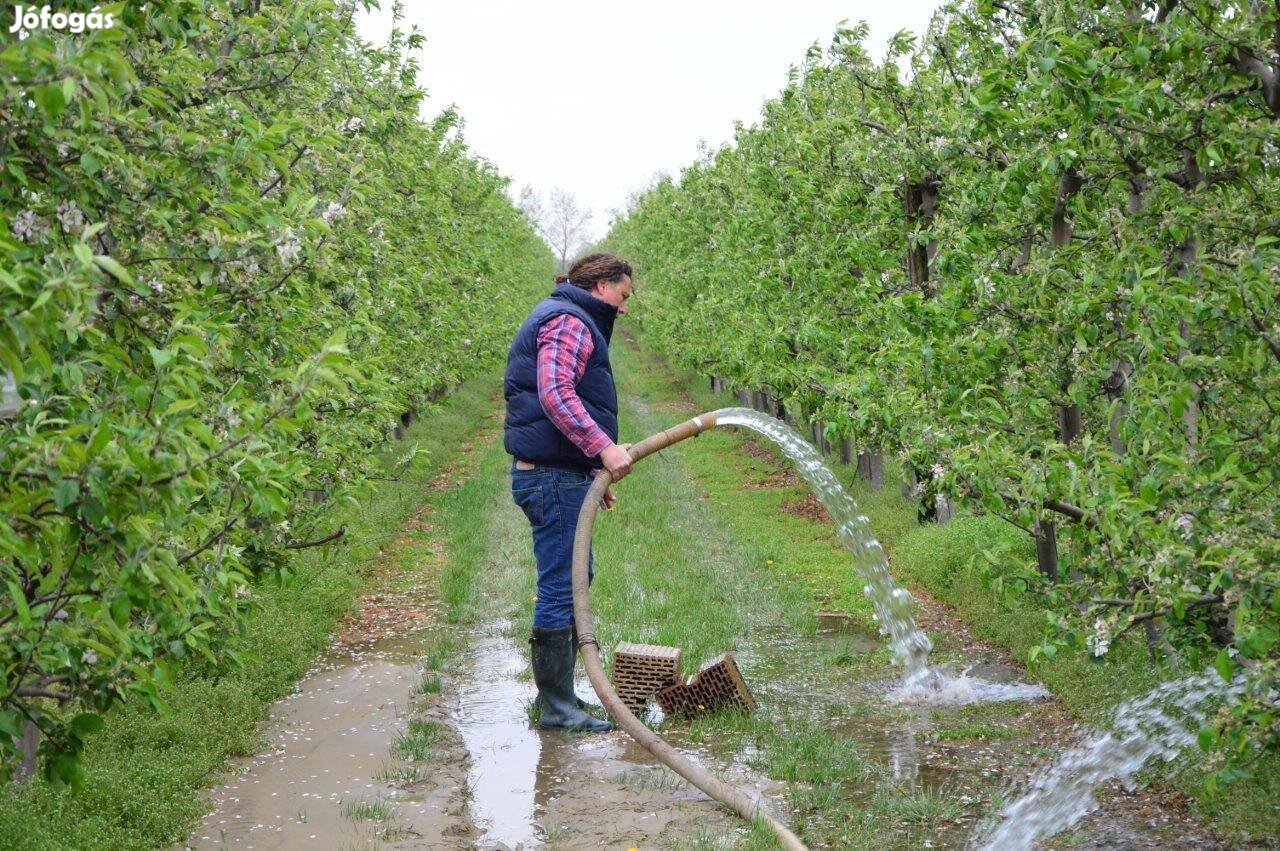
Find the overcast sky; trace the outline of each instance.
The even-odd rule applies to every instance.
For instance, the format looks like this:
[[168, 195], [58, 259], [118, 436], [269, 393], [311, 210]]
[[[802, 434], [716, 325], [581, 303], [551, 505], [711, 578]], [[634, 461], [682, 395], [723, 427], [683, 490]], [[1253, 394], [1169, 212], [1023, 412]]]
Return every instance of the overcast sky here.
[[[427, 40], [421, 58], [421, 82], [429, 93], [429, 113], [456, 103], [465, 122], [464, 134], [473, 149], [514, 180], [514, 190], [527, 183], [543, 194], [559, 185], [596, 211], [596, 233], [603, 235], [608, 209], [622, 206], [629, 191], [647, 184], [658, 170], [674, 174], [696, 157], [700, 139], [714, 146], [731, 138], [734, 120], [755, 123], [763, 101], [783, 88], [789, 66], [799, 63], [814, 40], [826, 45], [841, 20], [869, 22], [873, 53], [881, 56], [888, 37], [903, 28], [922, 33], [937, 2], [933, 0], [844, 0], [794, 0], [778, 3], [708, 0], [609, 2], [501, 0], [406, 0], [406, 27], [416, 24]], [[390, 11], [384, 10], [362, 17], [361, 32], [369, 40], [382, 41], [390, 27]]]

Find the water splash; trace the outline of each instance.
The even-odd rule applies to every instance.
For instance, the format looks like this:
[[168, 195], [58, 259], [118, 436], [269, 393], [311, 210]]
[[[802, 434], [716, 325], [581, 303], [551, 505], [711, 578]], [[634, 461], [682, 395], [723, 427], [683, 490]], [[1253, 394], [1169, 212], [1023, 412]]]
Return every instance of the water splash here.
[[1208, 721], [1211, 710], [1221, 701], [1238, 696], [1243, 690], [1242, 678], [1228, 684], [1212, 668], [1204, 673], [1165, 683], [1144, 696], [1123, 702], [1113, 715], [1114, 732], [1095, 733], [1030, 778], [1024, 793], [1000, 810], [999, 822], [976, 835], [975, 842], [981, 849], [1029, 849], [1035, 843], [1064, 830], [1099, 805], [1092, 791], [1102, 782], [1114, 779], [1130, 785], [1133, 775], [1155, 756], [1169, 761], [1195, 743], [1198, 730]]
[[970, 667], [955, 675], [939, 665], [928, 668], [923, 676], [904, 682], [889, 692], [887, 696], [891, 702], [906, 704], [925, 704], [941, 707], [956, 707], [980, 702], [1021, 701], [1032, 700], [1048, 697], [1050, 692], [1041, 685], [1021, 682], [994, 682], [969, 674]]
[[898, 702], [931, 705], [956, 705], [973, 702], [1030, 699], [1048, 694], [1042, 687], [1019, 683], [992, 683], [963, 673], [957, 676], [939, 668], [930, 668], [926, 662], [933, 643], [917, 625], [912, 612], [914, 600], [908, 591], [894, 584], [885, 552], [871, 530], [869, 521], [824, 461], [820, 453], [784, 421], [749, 408], [730, 408], [717, 412], [716, 424], [746, 427], [774, 442], [792, 463], [834, 520], [838, 538], [853, 556], [854, 566], [865, 583], [863, 590], [872, 603], [881, 633], [887, 637], [893, 660], [904, 669], [903, 681], [889, 696]]
[[872, 603], [881, 632], [887, 636], [894, 662], [903, 667], [908, 682], [923, 677], [932, 643], [926, 634], [917, 627], [912, 612], [912, 596], [893, 582], [883, 548], [871, 531], [868, 518], [860, 513], [858, 507], [816, 450], [790, 426], [774, 417], [748, 408], [730, 408], [716, 413], [716, 422], [718, 426], [733, 425], [749, 428], [774, 442], [793, 463], [800, 476], [808, 483], [835, 523], [838, 538], [853, 555], [855, 568], [866, 583], [863, 590]]

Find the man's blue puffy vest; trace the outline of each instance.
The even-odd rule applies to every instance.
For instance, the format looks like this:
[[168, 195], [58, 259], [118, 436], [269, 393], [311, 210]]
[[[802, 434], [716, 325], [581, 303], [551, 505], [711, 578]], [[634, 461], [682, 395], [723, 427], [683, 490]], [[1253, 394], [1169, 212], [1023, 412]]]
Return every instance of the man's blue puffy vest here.
[[609, 355], [609, 343], [617, 310], [614, 306], [571, 284], [559, 284], [549, 297], [536, 305], [517, 333], [509, 351], [504, 380], [505, 411], [504, 445], [507, 452], [517, 458], [546, 465], [585, 468], [602, 467], [599, 457], [589, 458], [561, 433], [546, 415], [538, 399], [537, 384], [537, 336], [542, 323], [567, 312], [582, 320], [592, 335], [593, 349], [584, 373], [575, 388], [588, 413], [615, 443], [618, 437], [617, 396]]

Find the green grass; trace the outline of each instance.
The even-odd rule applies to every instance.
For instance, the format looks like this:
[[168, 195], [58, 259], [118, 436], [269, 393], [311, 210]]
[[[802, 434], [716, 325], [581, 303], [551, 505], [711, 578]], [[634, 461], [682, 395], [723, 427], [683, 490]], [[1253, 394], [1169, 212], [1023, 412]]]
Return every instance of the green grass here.
[[[772, 460], [741, 453], [736, 435], [715, 430], [643, 462], [618, 488], [619, 506], [598, 516], [594, 538], [597, 569], [591, 597], [597, 635], [605, 652], [620, 640], [680, 646], [683, 670], [690, 672], [723, 651], [771, 652], [769, 637], [816, 636], [815, 608], [842, 608], [861, 613], [855, 620], [868, 624], [870, 611], [850, 575], [849, 557], [828, 529], [782, 509], [782, 502], [803, 496], [803, 489], [743, 488], [743, 481], [762, 480], [775, 468]], [[842, 847], [910, 843], [916, 833], [928, 834], [954, 813], [946, 805], [888, 781], [876, 760], [863, 753], [853, 739], [813, 715], [817, 706], [798, 690], [790, 709], [776, 701], [756, 713], [721, 712], [688, 721], [667, 719], [661, 729], [678, 741], [702, 744], [722, 759], [749, 746], [753, 768], [785, 782], [799, 833], [817, 846]], [[616, 344], [614, 363], [623, 400], [623, 441], [635, 441], [694, 413], [663, 370], [643, 353]], [[752, 659], [748, 679], [761, 685], [776, 677], [794, 677], [797, 665], [813, 677], [836, 671], [846, 679], [889, 675], [888, 653], [852, 637], [831, 640], [829, 653], [801, 645], [796, 656]], [[528, 628], [535, 577], [523, 518], [513, 509], [503, 509], [490, 545], [511, 556], [502, 564], [492, 556], [486, 584], [507, 600], [500, 613], [512, 619], [517, 636]], [[770, 832], [755, 830], [745, 835], [681, 837], [681, 847], [776, 848]], [[867, 504], [888, 526], [905, 529], [903, 502], [895, 493]], [[900, 724], [894, 713], [880, 709], [875, 717]], [[623, 782], [646, 784], [651, 779], [628, 776]]]
[[[924, 588], [967, 620], [974, 635], [1009, 649], [1016, 658], [1027, 659], [1031, 648], [1044, 642], [1044, 610], [1035, 596], [1011, 592], [997, 594], [984, 580], [984, 570], [977, 567], [985, 550], [1002, 552], [1004, 559], [1030, 563], [1035, 555], [1028, 535], [996, 517], [963, 515], [944, 525], [916, 523], [914, 508], [897, 493], [897, 468], [886, 458], [885, 487], [876, 492], [855, 477], [855, 469], [827, 459], [869, 520], [890, 556], [895, 577], [910, 587]], [[741, 483], [761, 481], [785, 463], [776, 457], [762, 458], [742, 453], [742, 438], [716, 430], [697, 439], [700, 451], [688, 453], [687, 465], [703, 489], [717, 496], [716, 507], [754, 565], [770, 559], [769, 567], [812, 589], [819, 604], [861, 616], [870, 612], [846, 555], [833, 541], [827, 525], [785, 513], [783, 506], [802, 495], [802, 489], [744, 489]], [[1084, 652], [1059, 653], [1054, 660], [1039, 659], [1032, 673], [1062, 699], [1078, 720], [1095, 724], [1105, 723], [1120, 700], [1145, 693], [1163, 680], [1179, 673], [1153, 665], [1138, 640], [1120, 641], [1100, 660]], [[1151, 770], [1149, 776], [1171, 783], [1190, 796], [1195, 809], [1218, 830], [1238, 840], [1266, 841], [1280, 835], [1280, 754], [1259, 761], [1253, 776], [1215, 793], [1206, 787], [1200, 761], [1194, 755]], [[675, 382], [693, 399], [698, 411], [738, 404], [728, 393], [711, 394], [703, 378], [679, 371]], [[1011, 738], [1020, 734], [1008, 725], [975, 723], [941, 727], [939, 738]], [[639, 378], [643, 393], [672, 399], [658, 368], [647, 368]], [[879, 662], [852, 651], [832, 653], [827, 662], [836, 667]], [[947, 658], [954, 642], [946, 634], [930, 634], [938, 648], [935, 659]], [[761, 524], [759, 517], [767, 510], [781, 516]], [[642, 350], [638, 356], [653, 363], [656, 357]], [[1006, 712], [1011, 710], [974, 707], [978, 711]]]
[[234, 758], [255, 753], [263, 744], [261, 726], [271, 702], [287, 693], [325, 642], [330, 629], [356, 597], [381, 548], [422, 501], [426, 482], [457, 454], [460, 438], [487, 424], [496, 407], [492, 375], [466, 385], [409, 429], [406, 441], [369, 460], [376, 469], [389, 469], [413, 442], [428, 449], [398, 471], [399, 480], [371, 482], [356, 508], [343, 510], [333, 521], [348, 525], [346, 546], [301, 551], [295, 560], [296, 578], [286, 586], [263, 584], [253, 590], [259, 604], [233, 645], [246, 664], [211, 675], [186, 674], [160, 691], [172, 711], [165, 716], [134, 702], [108, 712], [105, 729], [90, 740], [85, 756], [86, 783], [80, 793], [55, 790], [40, 780], [5, 788], [0, 795], [0, 830], [6, 849], [107, 848], [130, 849], [162, 846], [182, 841], [206, 809], [203, 791]]
[[430, 759], [436, 744], [440, 741], [442, 730], [440, 723], [431, 719], [413, 718], [408, 721], [406, 729], [397, 733], [392, 741], [392, 754], [399, 759], [423, 762]]
[[344, 817], [353, 822], [371, 821], [384, 822], [392, 820], [395, 816], [394, 807], [388, 802], [379, 798], [362, 798], [345, 803], [342, 812]]

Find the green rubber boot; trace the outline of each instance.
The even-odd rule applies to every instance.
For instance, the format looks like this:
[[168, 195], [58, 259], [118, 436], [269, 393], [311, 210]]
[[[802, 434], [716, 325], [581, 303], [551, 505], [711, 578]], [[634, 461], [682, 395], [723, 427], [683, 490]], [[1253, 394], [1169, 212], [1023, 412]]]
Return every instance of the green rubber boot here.
[[605, 732], [617, 729], [612, 723], [594, 718], [582, 709], [574, 692], [573, 679], [575, 652], [572, 627], [549, 629], [534, 627], [531, 635], [533, 677], [538, 690], [538, 698], [541, 708], [539, 723], [541, 727], [561, 728], [581, 732]]

